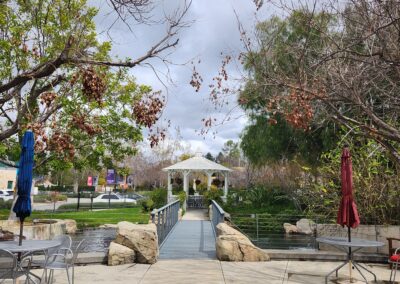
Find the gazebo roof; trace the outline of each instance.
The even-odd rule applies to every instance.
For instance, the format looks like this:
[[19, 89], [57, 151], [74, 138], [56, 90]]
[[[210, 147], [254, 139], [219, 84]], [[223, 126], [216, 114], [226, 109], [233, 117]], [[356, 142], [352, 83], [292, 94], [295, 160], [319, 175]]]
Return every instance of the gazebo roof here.
[[224, 172], [228, 172], [232, 171], [232, 170], [219, 164], [205, 158], [201, 156], [196, 155], [196, 156], [180, 162], [165, 168], [163, 168], [163, 171], [181, 171], [185, 170], [200, 171], [207, 171]]

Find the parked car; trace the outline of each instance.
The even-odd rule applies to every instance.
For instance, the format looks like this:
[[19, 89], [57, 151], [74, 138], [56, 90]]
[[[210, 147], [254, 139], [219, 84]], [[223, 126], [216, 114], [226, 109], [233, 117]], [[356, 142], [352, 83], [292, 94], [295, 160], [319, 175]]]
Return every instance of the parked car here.
[[130, 198], [122, 196], [117, 194], [111, 193], [112, 194], [107, 193], [106, 194], [102, 194], [93, 199], [93, 201], [94, 203], [99, 202], [109, 202], [110, 199], [110, 202], [123, 202], [132, 203], [136, 204], [137, 203], [135, 199]]
[[[144, 196], [136, 193], [129, 193], [125, 195], [127, 196], [125, 197], [130, 198], [136, 200], [140, 200], [145, 198]], [[124, 194], [119, 194], [120, 196], [124, 196]]]
[[4, 201], [12, 200], [13, 198], [13, 191], [11, 190], [0, 190], [0, 199], [2, 199]]

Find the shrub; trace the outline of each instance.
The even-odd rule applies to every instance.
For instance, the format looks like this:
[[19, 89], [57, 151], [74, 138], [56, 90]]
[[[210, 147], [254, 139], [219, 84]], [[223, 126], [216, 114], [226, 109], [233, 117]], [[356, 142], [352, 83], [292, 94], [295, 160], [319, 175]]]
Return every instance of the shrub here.
[[180, 202], [180, 206], [182, 206], [184, 203], [186, 199], [186, 193], [183, 191], [181, 191], [180, 193], [179, 191], [178, 198]]
[[54, 202], [61, 201], [65, 201], [67, 200], [67, 196], [65, 195], [63, 195], [57, 192], [52, 192], [47, 196], [49, 197], [48, 200]]
[[172, 190], [172, 194], [175, 195], [179, 195], [179, 193], [183, 191], [183, 188], [181, 187], [177, 188], [173, 188]]
[[50, 191], [65, 192], [69, 192], [73, 191], [73, 186], [59, 185], [47, 186], [39, 185], [38, 188], [39, 191]]
[[95, 190], [95, 186], [79, 186], [78, 189], [78, 191], [83, 192], [81, 191], [90, 192], [94, 192]]
[[200, 194], [198, 195], [204, 195], [204, 194], [207, 190], [207, 185], [205, 184], [200, 184], [200, 185], [196, 187], [196, 191]]
[[49, 198], [47, 194], [42, 194], [40, 195], [34, 195], [33, 197], [33, 201], [36, 202], [40, 203], [47, 202]]
[[5, 201], [2, 199], [0, 199], [0, 209], [11, 209], [13, 201], [14, 200], [9, 200]]
[[208, 205], [211, 204], [211, 200], [215, 200], [218, 203], [222, 203], [222, 199], [220, 198], [224, 195], [223, 194], [222, 190], [218, 189], [216, 186], [212, 185], [210, 189], [210, 190], [205, 192], [204, 196], [206, 199]]
[[67, 199], [67, 195], [63, 194], [58, 193], [60, 192], [53, 191], [48, 194], [44, 194], [36, 195], [33, 196], [33, 201], [36, 202], [49, 202], [62, 201], [66, 201]]
[[246, 200], [250, 201], [255, 208], [270, 207], [275, 205], [275, 206], [280, 204], [285, 205], [289, 205], [290, 201], [286, 193], [279, 189], [275, 188], [267, 188], [263, 186], [257, 186], [246, 192], [245, 196], [244, 196]]
[[147, 200], [143, 200], [141, 203], [142, 208], [143, 212], [149, 212], [153, 210], [154, 208], [154, 204], [153, 200], [149, 199], [145, 199]]
[[150, 195], [150, 199], [154, 202], [154, 208], [159, 208], [163, 206], [167, 203], [167, 190], [160, 188], [152, 191]]
[[194, 189], [193, 188], [189, 188], [189, 195], [194, 195]]

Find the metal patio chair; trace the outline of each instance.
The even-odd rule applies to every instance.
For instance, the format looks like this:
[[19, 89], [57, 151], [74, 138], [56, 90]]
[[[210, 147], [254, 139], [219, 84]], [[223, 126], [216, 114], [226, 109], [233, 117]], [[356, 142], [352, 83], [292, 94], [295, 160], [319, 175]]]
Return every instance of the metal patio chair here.
[[395, 283], [396, 275], [398, 269], [400, 265], [400, 247], [395, 250], [393, 255], [390, 256], [388, 261], [391, 266], [391, 271], [389, 283]]
[[[13, 280], [13, 283], [15, 284], [17, 279], [22, 276], [26, 276], [25, 284], [30, 279], [29, 274], [31, 262], [31, 257], [24, 257], [19, 263], [17, 256], [9, 251], [4, 249], [0, 249], [0, 283], [2, 283], [6, 280]], [[26, 264], [25, 266], [25, 262], [27, 262]]]
[[[42, 252], [44, 255], [44, 259], [33, 259], [32, 262], [32, 266], [38, 266], [44, 268], [42, 276], [43, 279], [43, 275], [46, 283], [47, 281], [47, 269], [45, 269], [45, 265], [50, 262], [56, 260], [55, 254], [66, 254], [68, 250], [69, 249], [70, 249], [72, 244], [72, 240], [70, 236], [66, 235], [61, 235], [54, 237], [53, 240], [58, 240], [61, 242], [59, 246], [50, 249]], [[52, 260], [51, 256], [53, 256]]]
[[[66, 253], [65, 254], [59, 253], [54, 254], [49, 256], [49, 262], [45, 264], [44, 268], [47, 270], [50, 270], [49, 279], [48, 283], [53, 283], [54, 275], [54, 270], [65, 270], [67, 274], [68, 284], [74, 284], [74, 268], [76, 260], [80, 251], [82, 250], [85, 241], [86, 240], [82, 239], [73, 252], [71, 249], [65, 249]], [[72, 271], [72, 276], [70, 277], [69, 269], [73, 270]]]

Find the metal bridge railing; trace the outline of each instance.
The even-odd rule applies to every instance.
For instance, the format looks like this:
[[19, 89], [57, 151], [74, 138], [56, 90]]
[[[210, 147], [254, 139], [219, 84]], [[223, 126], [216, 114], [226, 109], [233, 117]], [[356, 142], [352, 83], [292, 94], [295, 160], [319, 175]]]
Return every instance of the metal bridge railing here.
[[222, 209], [216, 201], [212, 200], [211, 202], [212, 208], [212, 223], [215, 235], [216, 235], [216, 226], [220, 223], [224, 222], [224, 218], [225, 214], [224, 210]]
[[151, 213], [152, 222], [157, 226], [158, 242], [160, 246], [163, 243], [169, 233], [178, 221], [178, 216], [180, 205], [179, 200], [176, 200], [158, 209], [154, 209]]

